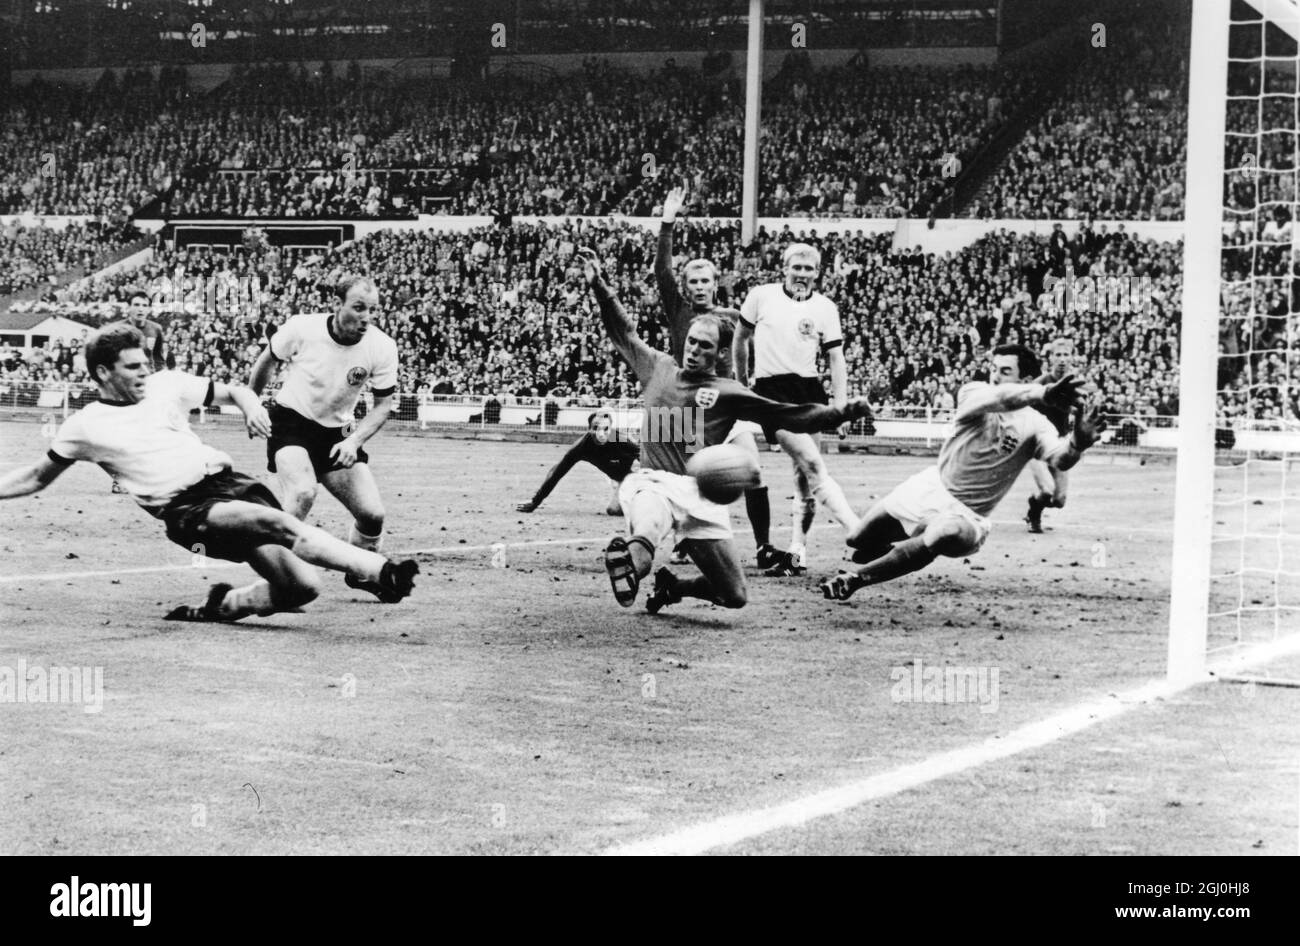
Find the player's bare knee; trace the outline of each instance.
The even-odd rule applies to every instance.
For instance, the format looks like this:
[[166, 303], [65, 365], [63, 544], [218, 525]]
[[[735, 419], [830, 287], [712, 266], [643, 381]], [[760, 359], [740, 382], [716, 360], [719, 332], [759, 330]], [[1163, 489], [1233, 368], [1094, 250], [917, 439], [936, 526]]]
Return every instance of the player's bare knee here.
[[289, 485], [285, 490], [285, 509], [289, 514], [301, 519], [305, 517], [313, 505], [316, 494], [316, 485], [306, 486]]
[[383, 531], [385, 519], [385, 510], [380, 506], [356, 513], [355, 522], [358, 530], [364, 534], [370, 536], [380, 535]]
[[946, 519], [932, 524], [925, 530], [924, 539], [926, 547], [936, 554], [951, 557], [955, 557], [967, 554], [975, 548], [975, 536], [973, 528], [967, 523], [959, 519]]
[[720, 590], [714, 600], [720, 606], [731, 609], [739, 609], [745, 607], [748, 599], [747, 589], [743, 584]]
[[269, 541], [284, 547], [291, 547], [301, 535], [303, 523], [289, 512], [267, 508], [255, 515], [254, 528]]
[[273, 589], [274, 600], [277, 606], [285, 608], [296, 608], [305, 606], [318, 598], [323, 590], [322, 583], [320, 576], [314, 573], [295, 575], [293, 580], [280, 585]]

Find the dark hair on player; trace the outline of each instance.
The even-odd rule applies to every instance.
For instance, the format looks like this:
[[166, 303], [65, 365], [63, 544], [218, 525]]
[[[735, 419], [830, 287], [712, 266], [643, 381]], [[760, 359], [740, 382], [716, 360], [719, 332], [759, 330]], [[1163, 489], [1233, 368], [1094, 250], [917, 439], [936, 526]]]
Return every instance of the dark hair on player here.
[[102, 366], [111, 370], [116, 364], [122, 352], [133, 348], [143, 348], [143, 336], [135, 327], [123, 322], [109, 324], [97, 330], [88, 337], [83, 348], [87, 371], [93, 380], [98, 383], [97, 368]]
[[133, 303], [135, 299], [142, 298], [151, 303], [152, 299], [147, 291], [142, 287], [135, 286], [128, 289], [122, 296], [123, 301], [129, 304]]
[[1017, 357], [1021, 379], [1035, 379], [1041, 374], [1041, 363], [1037, 355], [1026, 346], [1019, 344], [1004, 344], [995, 347], [992, 354], [996, 356], [1003, 355], [1013, 355]]
[[711, 313], [704, 313], [694, 317], [689, 325], [693, 326], [698, 323], [711, 325], [715, 327], [718, 337], [718, 348], [721, 358], [726, 356], [721, 354], [730, 350], [734, 336], [734, 325], [730, 320]]
[[590, 414], [587, 420], [589, 430], [594, 428], [597, 420], [603, 418], [609, 420], [612, 427], [613, 423], [612, 415], [608, 412], [602, 411], [595, 411]]
[[350, 290], [357, 285], [364, 285], [377, 290], [376, 284], [370, 277], [356, 274], [346, 274], [334, 286], [334, 291], [340, 303], [345, 301]]

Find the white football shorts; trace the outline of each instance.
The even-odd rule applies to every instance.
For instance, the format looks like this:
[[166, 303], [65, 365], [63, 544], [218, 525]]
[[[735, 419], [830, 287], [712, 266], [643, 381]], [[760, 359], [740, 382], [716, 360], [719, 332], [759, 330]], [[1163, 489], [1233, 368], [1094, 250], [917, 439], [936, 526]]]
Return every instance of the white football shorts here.
[[[641, 469], [630, 473], [623, 481], [619, 490], [619, 501], [626, 515], [630, 510], [633, 498], [644, 491], [663, 499], [670, 509], [676, 542], [691, 539], [719, 540], [733, 538], [728, 508], [705, 499], [700, 495], [694, 478], [665, 471]], [[663, 543], [667, 536], [650, 537], [657, 546]]]
[[883, 501], [885, 511], [901, 523], [910, 538], [918, 534], [932, 521], [942, 515], [955, 515], [970, 523], [976, 529], [977, 543], [972, 552], [981, 547], [991, 531], [991, 523], [988, 518], [977, 513], [951, 495], [943, 485], [937, 465], [929, 467], [906, 480], [887, 495]]

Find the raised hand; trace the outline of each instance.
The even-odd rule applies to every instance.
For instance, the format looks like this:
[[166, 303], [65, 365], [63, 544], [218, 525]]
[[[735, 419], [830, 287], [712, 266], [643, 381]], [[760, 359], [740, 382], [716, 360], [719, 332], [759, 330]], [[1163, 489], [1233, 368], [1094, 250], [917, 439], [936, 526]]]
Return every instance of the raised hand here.
[[1094, 402], [1085, 409], [1082, 405], [1076, 407], [1074, 421], [1074, 429], [1071, 436], [1076, 449], [1081, 451], [1087, 449], [1097, 442], [1106, 426], [1106, 421], [1102, 415], [1100, 402]]
[[589, 247], [582, 247], [575, 251], [581, 262], [584, 278], [589, 286], [594, 286], [597, 282], [602, 280], [603, 276], [597, 253]]
[[1070, 374], [1059, 380], [1045, 386], [1043, 400], [1046, 405], [1065, 411], [1080, 405], [1083, 400], [1083, 389], [1088, 382], [1081, 380]]
[[685, 204], [687, 196], [684, 188], [679, 186], [671, 189], [665, 197], [663, 211], [663, 222], [673, 223]]

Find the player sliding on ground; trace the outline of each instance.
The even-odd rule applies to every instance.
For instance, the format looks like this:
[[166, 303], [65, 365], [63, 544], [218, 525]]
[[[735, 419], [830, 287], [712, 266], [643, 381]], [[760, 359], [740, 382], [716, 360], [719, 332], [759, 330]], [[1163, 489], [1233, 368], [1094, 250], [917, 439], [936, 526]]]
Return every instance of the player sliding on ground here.
[[[845, 600], [861, 587], [887, 581], [926, 567], [939, 556], [960, 557], [977, 552], [991, 531], [988, 516], [1012, 487], [1028, 461], [1040, 458], [1053, 470], [1069, 470], [1098, 438], [1102, 425], [1099, 405], [1081, 409], [1083, 382], [1067, 376], [1050, 384], [1022, 383], [1022, 378], [1038, 375], [1037, 357], [1023, 345], [1003, 345], [993, 350], [992, 383], [970, 382], [960, 389], [953, 432], [941, 448], [938, 463], [905, 481], [871, 509], [848, 539], [854, 563], [866, 563], [820, 583], [825, 598]], [[1045, 416], [1035, 408], [1076, 409], [1075, 428], [1069, 437], [1060, 437]]]
[[[711, 261], [701, 258], [690, 260], [683, 266], [681, 280], [686, 291], [684, 295], [672, 270], [673, 236], [676, 219], [687, 200], [685, 189], [673, 188], [666, 196], [654, 264], [654, 271], [659, 290], [661, 307], [670, 337], [670, 354], [681, 364], [690, 323], [697, 315], [711, 313], [726, 319], [734, 326], [741, 314], [736, 310], [717, 305], [717, 269]], [[770, 542], [770, 504], [766, 485], [761, 485], [745, 491], [745, 505], [756, 545], [756, 564], [761, 569], [769, 569], [779, 564], [782, 555]], [[762, 428], [748, 421], [738, 421], [726, 440], [751, 453], [757, 463], [759, 454], [756, 438]], [[730, 345], [720, 351], [716, 373], [722, 377], [735, 377]]]
[[754, 394], [734, 380], [715, 373], [720, 351], [730, 342], [731, 324], [713, 314], [698, 315], [689, 325], [681, 368], [670, 355], [653, 350], [635, 334], [635, 325], [602, 277], [594, 251], [580, 250], [584, 275], [598, 302], [603, 324], [616, 350], [629, 364], [643, 387], [644, 416], [641, 440], [641, 469], [627, 475], [619, 491], [631, 538], [616, 536], [605, 549], [605, 563], [617, 602], [626, 608], [636, 600], [641, 580], [651, 572], [656, 548], [674, 531], [701, 572], [700, 578], [680, 579], [667, 568], [660, 568], [646, 606], [652, 614], [687, 597], [699, 598], [730, 608], [743, 608], [747, 599], [746, 581], [732, 536], [728, 508], [701, 498], [696, 481], [685, 473], [689, 452], [722, 442], [738, 419], [776, 424], [790, 430], [814, 430], [870, 415], [866, 401], [851, 401], [842, 409], [813, 404], [794, 405], [773, 402]]
[[517, 505], [516, 511], [530, 513], [536, 510], [565, 475], [579, 462], [587, 461], [611, 479], [613, 491], [605, 512], [612, 516], [621, 516], [623, 512], [618, 500], [618, 490], [623, 480], [637, 465], [640, 452], [639, 445], [622, 439], [611, 439], [613, 428], [613, 416], [606, 412], [593, 412], [588, 418], [588, 432], [573, 444], [557, 464], [551, 469], [531, 500]]
[[79, 459], [97, 463], [150, 514], [164, 523], [169, 540], [204, 556], [249, 564], [263, 579], [237, 589], [228, 584], [213, 585], [204, 606], [175, 608], [166, 618], [173, 620], [235, 621], [247, 616], [296, 610], [319, 596], [320, 581], [315, 564], [379, 586], [395, 602], [410, 594], [419, 565], [413, 560], [392, 562], [377, 553], [352, 546], [285, 513], [266, 484], [232, 470], [229, 456], [201, 442], [187, 422], [190, 410], [214, 404], [234, 404], [245, 416], [250, 435], [265, 436], [271, 431], [267, 413], [251, 390], [176, 371], [151, 373], [141, 334], [127, 324], [111, 324], [90, 335], [84, 349], [87, 371], [99, 386], [100, 399], [65, 420], [44, 459], [0, 477], [0, 499], [40, 492]]
[[[249, 386], [259, 396], [271, 378], [276, 364], [287, 364], [287, 375], [270, 411], [271, 433], [267, 444], [268, 470], [278, 475], [287, 511], [305, 521], [315, 499], [319, 481], [354, 518], [349, 537], [351, 544], [376, 553], [382, 546], [385, 511], [364, 447], [385, 423], [392, 409], [398, 370], [398, 352], [392, 339], [371, 323], [380, 308], [377, 286], [367, 277], [347, 276], [334, 287], [338, 300], [334, 313], [299, 314], [290, 318], [273, 334], [251, 370]], [[347, 586], [370, 592], [386, 603], [391, 596], [375, 582], [365, 582], [350, 574], [345, 579]], [[374, 401], [367, 415], [357, 423], [353, 417], [365, 384], [371, 384]]]
[[[825, 356], [831, 374], [832, 403], [841, 408], [847, 401], [847, 374], [838, 306], [814, 288], [821, 266], [820, 252], [810, 244], [794, 243], [783, 252], [784, 282], [754, 287], [743, 302], [733, 344], [735, 378], [747, 384], [751, 375], [750, 341], [754, 340], [753, 387], [756, 393], [778, 401], [827, 403], [827, 397], [816, 365], [819, 353]], [[806, 542], [819, 501], [848, 534], [857, 526], [859, 521], [838, 483], [831, 478], [817, 440], [809, 433], [769, 426], [762, 430], [768, 442], [778, 442], [793, 462], [797, 497], [793, 511], [793, 533], [788, 550], [766, 574], [772, 576], [800, 575], [806, 567]], [[847, 434], [847, 425], [838, 432]]]

